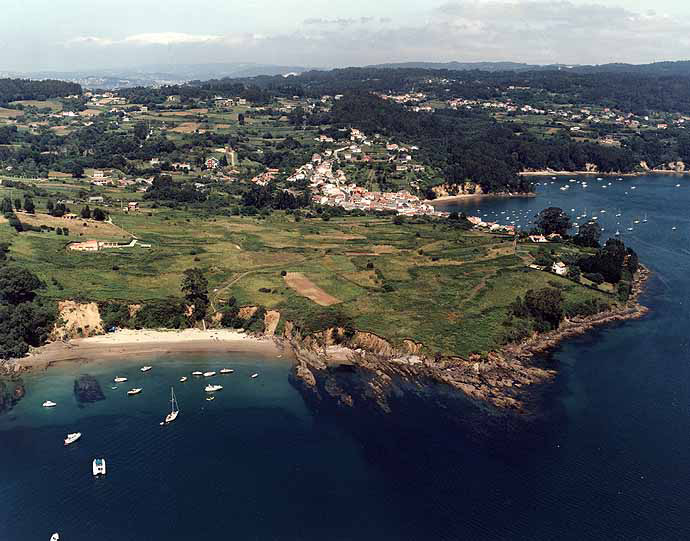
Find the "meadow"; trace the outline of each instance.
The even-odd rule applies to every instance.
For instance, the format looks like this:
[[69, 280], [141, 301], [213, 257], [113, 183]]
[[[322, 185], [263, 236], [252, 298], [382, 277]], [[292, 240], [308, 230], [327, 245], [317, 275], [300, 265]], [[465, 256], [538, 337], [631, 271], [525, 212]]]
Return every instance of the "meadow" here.
[[[180, 295], [181, 273], [186, 269], [199, 266], [208, 277], [212, 309], [219, 310], [233, 296], [239, 305], [260, 305], [281, 311], [284, 320], [292, 320], [307, 328], [316, 328], [336, 312], [350, 317], [358, 329], [369, 331], [398, 344], [407, 338], [424, 344], [428, 351], [460, 355], [488, 351], [501, 344], [509, 304], [529, 289], [551, 286], [561, 288], [567, 303], [596, 298], [612, 302], [610, 296], [549, 273], [527, 268], [534, 246], [512, 243], [512, 239], [455, 228], [442, 222], [394, 224], [390, 218], [364, 217], [298, 219], [279, 211], [266, 218], [207, 215], [200, 210], [144, 209], [138, 212], [126, 213], [110, 208], [113, 225], [70, 230], [69, 238], [50, 232], [13, 232], [6, 223], [0, 224], [0, 241], [12, 241], [11, 256], [37, 273], [47, 285], [46, 294], [53, 299], [140, 302]], [[85, 254], [68, 250], [68, 242], [90, 238], [102, 240], [125, 240], [132, 234], [151, 248], [137, 246]], [[325, 307], [306, 297], [284, 276], [298, 273], [330, 299]], [[31, 219], [32, 223], [42, 222], [40, 216]]]

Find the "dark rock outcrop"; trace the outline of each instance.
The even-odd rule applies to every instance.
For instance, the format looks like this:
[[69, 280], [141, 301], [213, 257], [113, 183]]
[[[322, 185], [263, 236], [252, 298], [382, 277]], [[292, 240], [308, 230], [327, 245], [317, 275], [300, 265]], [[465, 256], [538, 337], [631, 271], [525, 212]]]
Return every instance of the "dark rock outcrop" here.
[[96, 378], [88, 374], [84, 374], [74, 381], [74, 394], [77, 401], [79, 404], [91, 403], [105, 399], [105, 396]]
[[25, 393], [24, 386], [22, 380], [18, 378], [8, 379], [9, 380], [0, 379], [0, 414], [8, 412], [21, 400]]

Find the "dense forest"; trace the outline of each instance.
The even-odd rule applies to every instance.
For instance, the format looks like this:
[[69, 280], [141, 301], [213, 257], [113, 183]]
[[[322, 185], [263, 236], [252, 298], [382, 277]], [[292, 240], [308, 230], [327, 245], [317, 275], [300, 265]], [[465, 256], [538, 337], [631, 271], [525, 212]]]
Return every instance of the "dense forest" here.
[[6, 78], [0, 80], [0, 105], [6, 104], [13, 101], [24, 100], [45, 100], [51, 98], [62, 97], [70, 95], [80, 95], [83, 91], [79, 84], [55, 80], [44, 80], [40, 81], [24, 79], [12, 79]]
[[0, 243], [0, 359], [5, 359], [24, 356], [31, 346], [38, 346], [44, 343], [56, 318], [56, 307], [53, 302], [42, 299], [38, 293], [45, 287], [38, 277], [28, 270], [15, 265], [8, 257], [9, 245]]

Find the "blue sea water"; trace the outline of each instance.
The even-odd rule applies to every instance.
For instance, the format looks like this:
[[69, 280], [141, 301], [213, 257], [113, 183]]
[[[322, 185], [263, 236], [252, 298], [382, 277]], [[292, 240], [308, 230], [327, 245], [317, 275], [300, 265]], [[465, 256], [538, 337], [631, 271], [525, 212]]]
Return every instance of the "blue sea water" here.
[[[26, 394], [11, 411], [0, 416], [0, 541], [48, 540], [54, 530], [66, 541], [228, 539], [254, 540], [690, 539], [690, 357], [688, 353], [690, 308], [690, 177], [657, 176], [622, 179], [585, 177], [589, 186], [540, 176], [537, 198], [467, 200], [447, 207], [525, 226], [538, 210], [551, 205], [598, 215], [607, 235], [618, 229], [654, 274], [642, 299], [652, 310], [644, 319], [606, 327], [566, 343], [548, 357], [560, 374], [545, 395], [546, 416], [530, 423], [483, 414], [442, 387], [420, 393], [403, 384], [391, 403], [392, 413], [386, 415], [354, 393], [354, 408], [342, 407], [324, 397], [319, 400], [290, 379], [290, 363], [283, 359], [268, 360], [248, 355], [198, 355], [62, 365], [22, 377]], [[226, 366], [236, 369], [233, 375], [213, 377], [225, 386], [212, 403], [205, 400], [204, 381], [177, 382], [181, 375]], [[73, 398], [73, 380], [84, 372], [98, 378], [107, 399], [80, 407]], [[160, 428], [173, 384], [182, 413], [173, 425]], [[92, 479], [91, 459], [106, 456], [109, 474], [103, 479]], [[82, 431], [83, 439], [66, 449], [61, 442], [66, 432]], [[140, 396], [127, 397], [125, 391], [133, 385], [145, 388]], [[340, 383], [356, 385], [357, 373], [345, 373]], [[131, 380], [111, 390], [115, 375], [125, 375]], [[144, 375], [137, 369], [149, 360], [155, 369]], [[39, 406], [48, 398], [59, 404], [51, 410]], [[647, 214], [648, 223], [632, 224]]]

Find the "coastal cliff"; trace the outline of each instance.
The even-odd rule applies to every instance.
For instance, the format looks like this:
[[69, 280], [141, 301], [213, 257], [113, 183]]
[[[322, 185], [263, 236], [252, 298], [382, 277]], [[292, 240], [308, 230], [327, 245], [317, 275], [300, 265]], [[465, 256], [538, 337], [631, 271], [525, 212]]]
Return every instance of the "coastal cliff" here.
[[[291, 349], [295, 360], [294, 378], [305, 390], [319, 394], [325, 393], [342, 405], [351, 406], [358, 400], [366, 399], [384, 411], [390, 411], [391, 398], [398, 392], [394, 382], [401, 379], [418, 388], [431, 384], [442, 384], [470, 399], [476, 406], [492, 413], [515, 412], [521, 414], [532, 414], [535, 409], [535, 390], [555, 377], [557, 368], [539, 356], [555, 347], [564, 340], [585, 333], [598, 326], [642, 317], [648, 309], [636, 302], [650, 273], [642, 267], [633, 282], [629, 301], [591, 316], [566, 319], [554, 331], [533, 334], [522, 342], [509, 344], [499, 350], [482, 355], [474, 354], [466, 357], [434, 355], [429, 353], [424, 344], [410, 340], [395, 344], [371, 332], [341, 328], [330, 328], [316, 333], [304, 332], [291, 321], [281, 321], [281, 314], [276, 310], [266, 311], [263, 322], [263, 332], [247, 332], [242, 335]], [[90, 304], [62, 303], [63, 313], [70, 312], [72, 322], [62, 319], [63, 329], [56, 329], [56, 335], [63, 338], [84, 336], [73, 323], [86, 321], [83, 316], [88, 315], [89, 329], [103, 335], [98, 307]], [[360, 394], [356, 396], [342, 386], [337, 374], [343, 370], [356, 372], [360, 381], [356, 387]], [[255, 306], [242, 307], [242, 315], [249, 318], [257, 311]], [[217, 336], [209, 336], [208, 341], [216, 347], [222, 347]], [[64, 358], [80, 358], [77, 348]], [[220, 329], [205, 331], [196, 328], [197, 333], [219, 333]], [[70, 349], [75, 345], [71, 342], [63, 346]], [[195, 340], [203, 340], [203, 336], [194, 336]], [[127, 331], [131, 333], [143, 333], [147, 331]], [[75, 342], [96, 339], [80, 339]]]
[[[558, 370], [541, 359], [535, 357], [557, 347], [562, 341], [585, 333], [596, 327], [616, 322], [640, 318], [649, 310], [636, 302], [649, 275], [648, 269], [641, 268], [634, 281], [629, 302], [591, 316], [566, 319], [554, 332], [536, 333], [520, 343], [509, 344], [500, 350], [483, 355], [471, 355], [467, 358], [448, 356], [431, 357], [422, 353], [424, 346], [407, 340], [402, 347], [395, 347], [384, 339], [370, 333], [357, 331], [351, 339], [345, 341], [343, 329], [333, 329], [304, 336], [290, 324], [286, 324], [284, 338], [292, 348], [296, 359], [295, 377], [307, 388], [318, 394], [325, 392], [344, 405], [351, 405], [357, 399], [340, 386], [334, 372], [345, 367], [357, 370], [363, 377], [365, 391], [359, 398], [373, 401], [384, 411], [390, 410], [389, 397], [396, 391], [392, 383], [395, 377], [418, 382], [422, 386], [425, 382], [445, 384], [463, 393], [478, 405], [494, 413], [511, 412], [522, 414], [534, 414], [534, 389], [554, 378]], [[325, 381], [325, 385], [315, 385], [319, 377]]]

